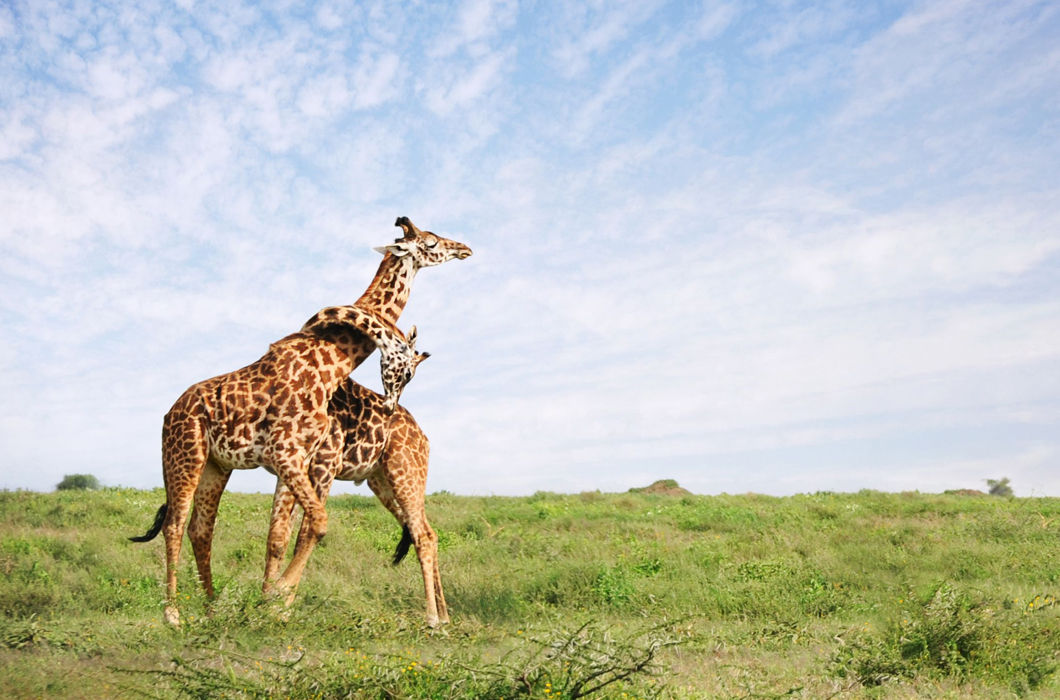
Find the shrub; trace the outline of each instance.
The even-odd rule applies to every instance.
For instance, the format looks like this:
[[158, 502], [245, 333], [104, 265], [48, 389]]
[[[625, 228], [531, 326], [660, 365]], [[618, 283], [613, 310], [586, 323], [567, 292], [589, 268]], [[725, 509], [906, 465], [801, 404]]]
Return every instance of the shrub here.
[[1050, 609], [1056, 604], [1051, 596], [1039, 596], [1021, 607], [1011, 604], [993, 605], [947, 583], [941, 583], [925, 601], [912, 602], [899, 621], [893, 621], [882, 632], [865, 634], [842, 647], [833, 657], [833, 668], [839, 677], [851, 677], [866, 686], [876, 686], [900, 678], [913, 678], [921, 675], [950, 677], [962, 680], [972, 676], [984, 676], [1007, 682], [1019, 696], [1040, 687], [1056, 670], [1056, 650], [1060, 642], [1060, 632]]
[[1010, 485], [1010, 481], [1008, 477], [1005, 477], [999, 480], [987, 479], [988, 491], [990, 495], [1010, 498], [1014, 496], [1013, 490]]
[[[620, 690], [638, 682], [650, 690], [652, 677], [663, 670], [656, 657], [661, 650], [681, 644], [669, 622], [621, 637], [601, 623], [588, 622], [575, 629], [557, 629], [540, 637], [520, 631], [509, 643], [515, 646], [497, 662], [485, 664], [477, 658], [458, 655], [441, 660], [422, 659], [408, 649], [404, 654], [367, 653], [352, 647], [340, 654], [310, 655], [302, 648], [290, 649], [286, 657], [266, 659], [235, 651], [212, 651], [187, 657], [175, 656], [167, 669], [157, 670], [121, 669], [126, 673], [151, 677], [153, 690], [163, 687], [176, 695], [198, 698], [226, 697], [363, 698], [449, 698], [456, 700], [529, 696], [572, 700], [589, 696], [618, 697]], [[21, 631], [11, 637], [18, 643], [28, 635]]]
[[88, 474], [68, 474], [57, 484], [56, 489], [61, 491], [64, 490], [96, 490], [100, 488], [100, 483], [95, 476]]

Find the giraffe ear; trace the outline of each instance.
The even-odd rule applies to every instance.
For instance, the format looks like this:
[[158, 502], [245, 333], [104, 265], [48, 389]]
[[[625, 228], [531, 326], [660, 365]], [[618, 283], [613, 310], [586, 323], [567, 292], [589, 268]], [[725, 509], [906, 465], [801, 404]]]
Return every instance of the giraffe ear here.
[[388, 253], [388, 252], [393, 254], [397, 257], [402, 257], [410, 253], [408, 246], [401, 243], [396, 243], [385, 246], [373, 247], [374, 250], [384, 255]]
[[407, 335], [407, 343], [409, 347], [414, 349], [415, 347], [417, 336], [417, 329], [414, 324]]

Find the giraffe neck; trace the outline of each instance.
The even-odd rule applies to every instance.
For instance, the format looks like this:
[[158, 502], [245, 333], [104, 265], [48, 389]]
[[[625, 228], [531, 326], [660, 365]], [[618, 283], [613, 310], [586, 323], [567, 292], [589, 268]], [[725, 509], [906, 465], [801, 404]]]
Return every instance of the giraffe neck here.
[[366, 290], [354, 304], [360, 308], [374, 312], [396, 324], [398, 319], [406, 304], [411, 290], [412, 282], [418, 269], [411, 256], [398, 257], [388, 252], [384, 257], [374, 278]]
[[[410, 256], [398, 257], [388, 252], [384, 257], [373, 280], [365, 291], [352, 306], [375, 314], [395, 325], [408, 300], [412, 282], [418, 269]], [[374, 341], [353, 325], [337, 324], [315, 332], [319, 337], [323, 337], [335, 344], [344, 355], [351, 361], [354, 368], [361, 364], [376, 348]], [[303, 329], [315, 323], [312, 318]]]

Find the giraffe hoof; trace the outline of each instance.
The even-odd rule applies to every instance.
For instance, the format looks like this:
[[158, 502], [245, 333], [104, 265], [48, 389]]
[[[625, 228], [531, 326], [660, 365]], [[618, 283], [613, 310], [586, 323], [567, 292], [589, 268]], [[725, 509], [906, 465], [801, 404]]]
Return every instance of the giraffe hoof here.
[[164, 613], [164, 619], [167, 624], [176, 627], [180, 627], [180, 617], [179, 612], [175, 606], [166, 605]]

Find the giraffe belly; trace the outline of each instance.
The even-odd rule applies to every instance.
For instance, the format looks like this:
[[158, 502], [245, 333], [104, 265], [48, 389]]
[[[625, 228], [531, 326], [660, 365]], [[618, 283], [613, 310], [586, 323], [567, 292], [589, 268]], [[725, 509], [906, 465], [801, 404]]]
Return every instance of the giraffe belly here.
[[378, 465], [378, 461], [370, 464], [360, 464], [352, 465], [348, 463], [344, 463], [335, 478], [342, 481], [353, 481], [358, 485], [368, 478], [374, 472]]
[[335, 478], [344, 481], [352, 481], [359, 484], [369, 477], [379, 466], [385, 443], [381, 440], [374, 441], [366, 438], [358, 444], [350, 445], [345, 449], [340, 467]]
[[210, 457], [218, 466], [227, 471], [238, 469], [252, 469], [264, 465], [264, 451], [259, 445], [238, 445], [226, 440], [222, 440], [213, 444], [210, 453]]

